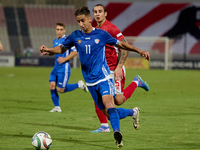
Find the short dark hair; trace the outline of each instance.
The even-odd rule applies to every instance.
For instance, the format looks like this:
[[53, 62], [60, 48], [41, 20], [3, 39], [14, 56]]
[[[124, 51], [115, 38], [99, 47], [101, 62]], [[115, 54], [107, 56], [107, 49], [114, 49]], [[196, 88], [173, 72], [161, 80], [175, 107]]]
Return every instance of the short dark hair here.
[[81, 15], [90, 16], [90, 11], [87, 6], [84, 6], [80, 8], [75, 11], [75, 14], [74, 12], [75, 17]]
[[102, 4], [96, 4], [93, 8], [93, 13], [94, 11], [94, 7], [98, 6], [102, 6], [104, 10], [104, 12], [107, 12], [106, 7]]
[[63, 23], [58, 22], [57, 24], [56, 22], [56, 26], [61, 26], [65, 28], [65, 24]]

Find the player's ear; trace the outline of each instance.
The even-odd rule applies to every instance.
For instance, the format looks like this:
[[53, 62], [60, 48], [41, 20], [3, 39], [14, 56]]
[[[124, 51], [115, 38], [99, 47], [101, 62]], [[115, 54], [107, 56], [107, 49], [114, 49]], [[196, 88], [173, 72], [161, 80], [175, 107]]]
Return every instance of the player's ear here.
[[89, 23], [92, 23], [92, 18], [93, 17], [89, 16]]
[[105, 12], [105, 17], [107, 17], [107, 12]]

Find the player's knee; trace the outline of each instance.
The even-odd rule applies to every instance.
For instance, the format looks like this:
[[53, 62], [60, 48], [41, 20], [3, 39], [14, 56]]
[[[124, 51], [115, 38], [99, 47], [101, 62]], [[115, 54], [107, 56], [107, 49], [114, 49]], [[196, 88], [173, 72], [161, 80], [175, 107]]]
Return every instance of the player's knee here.
[[123, 103], [115, 100], [115, 105], [119, 106], [120, 105]]
[[57, 91], [60, 93], [64, 93], [64, 88], [61, 88], [57, 87]]
[[52, 90], [56, 88], [56, 84], [52, 82], [49, 84], [50, 91], [51, 90]]
[[115, 105], [119, 105], [118, 106], [124, 103], [124, 99], [123, 94], [116, 94], [114, 101]]

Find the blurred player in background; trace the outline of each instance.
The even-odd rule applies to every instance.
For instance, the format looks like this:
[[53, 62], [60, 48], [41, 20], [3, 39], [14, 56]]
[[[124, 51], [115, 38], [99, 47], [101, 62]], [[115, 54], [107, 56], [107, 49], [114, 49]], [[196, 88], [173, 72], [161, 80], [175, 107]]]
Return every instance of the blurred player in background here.
[[[124, 64], [128, 55], [129, 52], [125, 50], [122, 50], [121, 55], [121, 57], [118, 56], [118, 53], [119, 49], [113, 46], [107, 45], [106, 46], [105, 54], [107, 62], [107, 63], [111, 71], [111, 75], [114, 82], [115, 88], [115, 103], [116, 105], [120, 105], [124, 103], [133, 93], [134, 91], [137, 87], [141, 87], [147, 91], [149, 91], [149, 89], [148, 85], [144, 82], [142, 80], [139, 76], [135, 76], [133, 80], [129, 85], [128, 87], [124, 89], [125, 81], [125, 69]], [[117, 26], [116, 26], [107, 20], [106, 21], [107, 12], [105, 7], [101, 4], [98, 4], [94, 6], [93, 10], [93, 14], [94, 18], [97, 23], [97, 28], [107, 31], [111, 36], [121, 41], [127, 42], [126, 41], [123, 35]], [[107, 120], [106, 116], [99, 110], [96, 104], [95, 105], [95, 110], [98, 117], [102, 126], [96, 130], [90, 132], [110, 132], [110, 129]], [[135, 129], [139, 129], [138, 125]]]
[[0, 40], [0, 51], [4, 50], [3, 49], [3, 46]]
[[70, 34], [66, 40], [59, 46], [52, 48], [48, 48], [43, 45], [40, 48], [41, 55], [59, 54], [66, 51], [64, 48], [70, 49], [68, 48], [75, 46], [78, 51], [81, 64], [82, 74], [84, 78], [90, 92], [95, 102], [101, 111], [109, 118], [112, 128], [114, 132], [114, 138], [116, 142], [117, 147], [122, 147], [123, 145], [122, 139], [122, 135], [120, 131], [120, 119], [126, 118], [128, 116], [132, 116], [134, 126], [137, 126], [139, 123], [138, 117], [139, 109], [132, 109], [116, 108], [114, 102], [113, 95], [114, 97], [114, 86], [113, 81], [110, 77], [110, 70], [107, 64], [105, 57], [105, 44], [114, 45], [127, 50], [139, 53], [143, 57], [150, 61], [149, 53], [141, 50], [125, 42], [120, 41], [114, 38], [107, 32], [100, 29], [93, 28], [91, 24], [92, 20], [89, 9], [85, 5], [81, 8], [77, 9], [74, 14], [78, 23], [82, 30], [76, 30]]
[[31, 56], [34, 51], [32, 47], [28, 44], [26, 48], [25, 48], [23, 52], [25, 57], [31, 57]]
[[[55, 64], [53, 69], [50, 75], [49, 81], [50, 83], [49, 87], [51, 92], [51, 98], [53, 102], [55, 107], [49, 112], [61, 112], [61, 110], [59, 102], [59, 97], [58, 92], [61, 93], [69, 92], [79, 88], [85, 91], [86, 92], [88, 92], [88, 90], [86, 86], [82, 80], [78, 81], [78, 83], [70, 84], [68, 84], [69, 79], [71, 71], [70, 66], [69, 60], [70, 60], [76, 56], [78, 54], [76, 49], [77, 48], [73, 47], [69, 49], [69, 50], [62, 54], [55, 54]], [[53, 41], [53, 47], [55, 47], [62, 43], [67, 37], [65, 34], [65, 27], [64, 23], [58, 23], [56, 24], [56, 28], [55, 30], [57, 38]]]

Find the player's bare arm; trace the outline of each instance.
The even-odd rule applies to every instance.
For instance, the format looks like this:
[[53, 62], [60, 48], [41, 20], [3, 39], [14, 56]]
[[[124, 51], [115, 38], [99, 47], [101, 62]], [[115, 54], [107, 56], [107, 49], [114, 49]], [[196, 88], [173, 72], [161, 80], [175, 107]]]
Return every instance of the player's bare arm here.
[[43, 44], [40, 48], [40, 50], [41, 56], [46, 55], [60, 54], [65, 52], [67, 50], [61, 47], [62, 46], [57, 46], [53, 48], [48, 48], [44, 45]]
[[[121, 79], [123, 77], [122, 74], [122, 68], [125, 62], [127, 57], [128, 57], [129, 51], [123, 50], [122, 50], [119, 61], [117, 67], [118, 68], [116, 68], [114, 73], [117, 79]], [[121, 40], [124, 42], [127, 42], [126, 39]]]
[[145, 57], [149, 62], [150, 58], [149, 52], [145, 51], [142, 51], [142, 50], [135, 47], [125, 42], [121, 41], [119, 41], [119, 45], [116, 45], [116, 47], [122, 48], [122, 49], [135, 52], [139, 53], [142, 57]]
[[70, 54], [66, 57], [59, 57], [57, 60], [59, 64], [66, 62], [74, 58], [78, 53], [79, 52], [70, 52]]
[[[118, 64], [121, 68], [123, 66], [128, 56], [129, 52], [130, 51], [122, 50], [120, 59]], [[123, 39], [122, 41], [127, 43], [126, 39]]]

